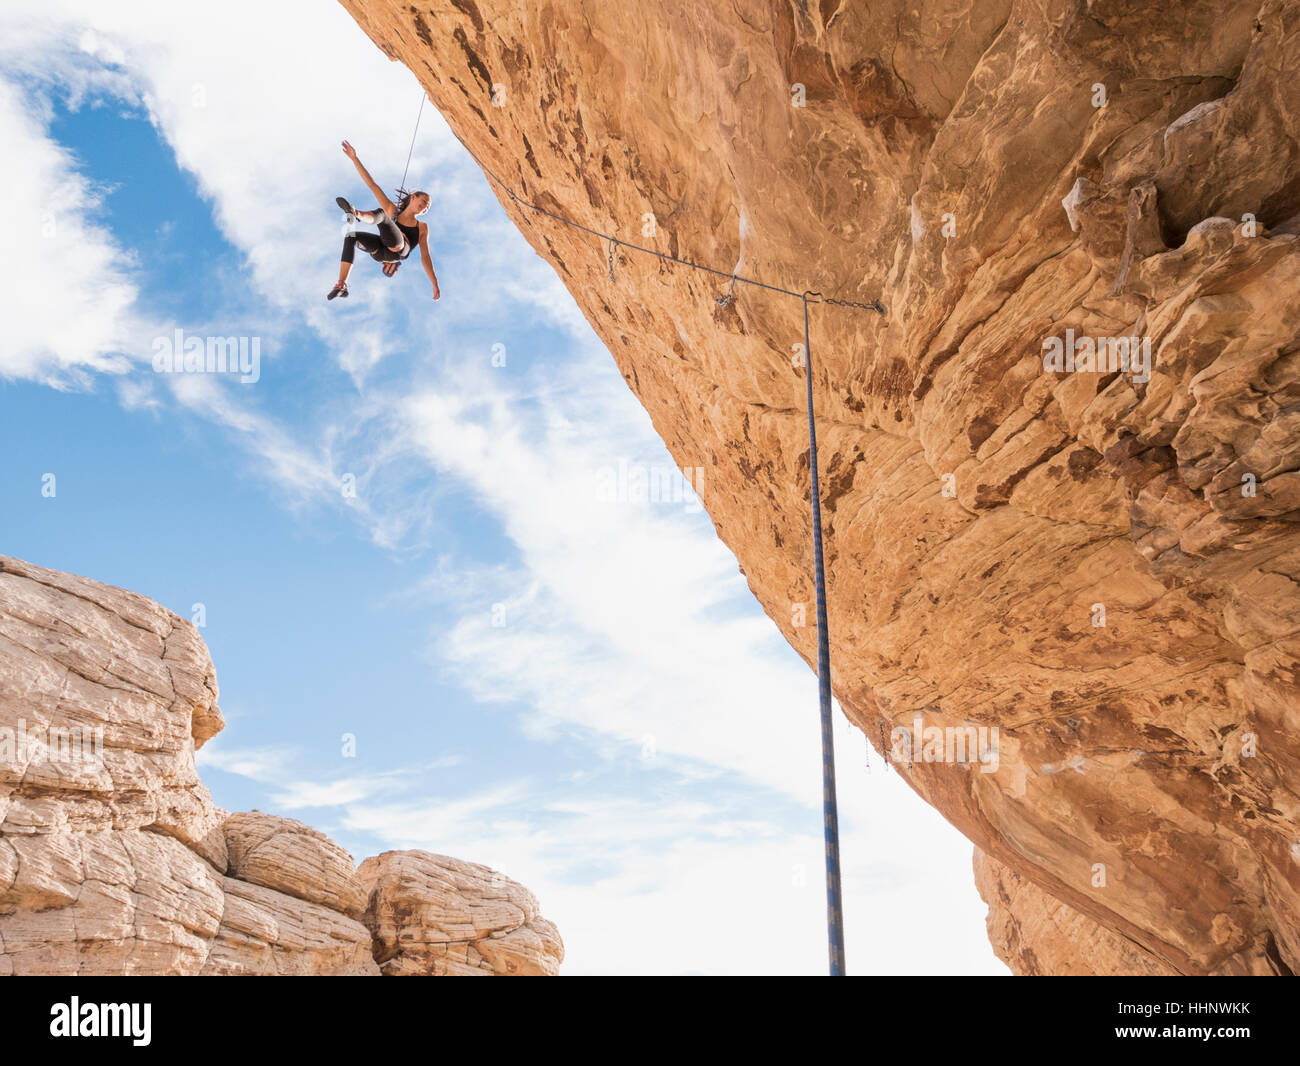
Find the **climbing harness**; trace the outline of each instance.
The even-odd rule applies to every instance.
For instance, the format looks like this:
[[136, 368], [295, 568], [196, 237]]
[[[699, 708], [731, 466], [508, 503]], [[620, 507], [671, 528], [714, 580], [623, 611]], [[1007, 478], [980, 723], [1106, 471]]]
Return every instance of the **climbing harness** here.
[[832, 976], [844, 976], [845, 958], [833, 736], [832, 699], [826, 592], [822, 538], [813, 384], [813, 367], [808, 310], [809, 300], [886, 315], [888, 309], [878, 300], [866, 302], [824, 297], [813, 289], [798, 292], [632, 243], [557, 214], [521, 197], [474, 153], [457, 135], [467, 153], [513, 202], [607, 243], [607, 265], [610, 282], [614, 282], [614, 250], [618, 246], [730, 280], [726, 293], [715, 300], [719, 307], [730, 306], [737, 283], [801, 299], [803, 315], [805, 370], [809, 449], [811, 520], [817, 632], [817, 669], [822, 749], [824, 835], [829, 969]]

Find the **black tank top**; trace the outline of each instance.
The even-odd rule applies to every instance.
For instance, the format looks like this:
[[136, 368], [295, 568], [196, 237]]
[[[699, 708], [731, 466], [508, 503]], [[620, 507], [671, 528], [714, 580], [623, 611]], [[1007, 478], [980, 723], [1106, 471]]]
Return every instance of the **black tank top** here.
[[394, 223], [406, 238], [408, 246], [408, 254], [419, 246], [419, 226], [418, 222], [413, 226], [406, 226], [394, 219]]

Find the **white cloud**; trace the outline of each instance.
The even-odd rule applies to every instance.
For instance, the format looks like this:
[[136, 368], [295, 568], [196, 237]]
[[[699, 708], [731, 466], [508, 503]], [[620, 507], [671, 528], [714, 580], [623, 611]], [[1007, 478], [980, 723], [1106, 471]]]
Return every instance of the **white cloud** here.
[[211, 741], [195, 755], [196, 764], [201, 768], [210, 768], [245, 777], [258, 782], [271, 782], [284, 779], [294, 759], [294, 750], [281, 746], [274, 746], [255, 748], [228, 748], [218, 741]]
[[815, 686], [767, 621], [744, 607], [752, 602], [732, 555], [717, 541], [708, 518], [683, 503], [642, 504], [600, 498], [598, 472], [625, 458], [671, 470], [671, 461], [613, 368], [580, 366], [572, 370], [548, 369], [567, 386], [524, 402], [489, 371], [463, 374], [409, 400], [405, 407], [411, 433], [439, 469], [467, 483], [519, 548], [522, 568], [505, 606], [505, 626], [495, 626], [488, 607], [502, 596], [502, 574], [493, 575], [492, 587], [457, 596], [474, 604], [439, 645], [456, 678], [482, 699], [525, 700], [533, 707], [535, 728], [567, 724], [640, 746], [650, 733], [659, 749], [736, 770], [805, 800], [818, 793], [801, 766], [818, 764], [816, 732], [788, 727], [815, 698]]
[[[822, 838], [814, 831], [800, 833], [757, 812], [772, 808], [743, 789], [732, 798], [703, 802], [617, 795], [585, 788], [556, 796], [522, 781], [449, 802], [392, 802], [348, 804], [342, 813], [341, 829], [379, 840], [384, 848], [420, 848], [488, 864], [529, 886], [566, 939], [566, 973], [723, 974], [822, 973], [826, 968]], [[842, 795], [846, 824], [843, 877], [849, 969], [854, 974], [1004, 973], [989, 951], [983, 930], [983, 908], [972, 892], [953, 894], [951, 859], [954, 832], [931, 810], [919, 818], [897, 817], [905, 785], [882, 777], [870, 784], [851, 782]], [[868, 795], [873, 808], [858, 806]]]
[[[273, 808], [304, 817], [354, 848], [357, 859], [376, 850], [417, 848], [490, 865], [523, 883], [539, 897], [544, 915], [557, 923], [567, 944], [565, 974], [820, 973], [825, 969], [825, 904], [819, 819], [809, 816], [805, 830], [791, 824], [790, 810], [734, 775], [717, 790], [691, 785], [671, 759], [657, 759], [637, 770], [649, 784], [642, 794], [614, 789], [618, 767], [566, 783], [519, 777], [448, 796], [430, 794], [423, 776], [412, 771], [339, 777], [320, 784], [295, 777], [293, 755], [284, 749], [211, 751], [211, 744], [200, 754], [200, 764], [266, 782]], [[861, 737], [843, 725], [840, 737], [843, 880], [849, 967], [853, 974], [1003, 973], [983, 937], [983, 908], [972, 892], [953, 893], [952, 855], [956, 834], [936, 813], [920, 806], [893, 773], [885, 774], [877, 760], [870, 775], [857, 772], [843, 742]], [[442, 767], [452, 760], [436, 759], [423, 769]]]
[[122, 373], [128, 368], [127, 351], [136, 291], [130, 279], [130, 262], [106, 231], [89, 221], [102, 199], [94, 184], [78, 171], [75, 159], [46, 136], [42, 122], [24, 107], [15, 85], [0, 78], [0, 143], [4, 144], [8, 161], [0, 206], [7, 224], [8, 250], [0, 260], [0, 289], [9, 312], [0, 339], [0, 377], [32, 379], [55, 385], [77, 385], [90, 373]]

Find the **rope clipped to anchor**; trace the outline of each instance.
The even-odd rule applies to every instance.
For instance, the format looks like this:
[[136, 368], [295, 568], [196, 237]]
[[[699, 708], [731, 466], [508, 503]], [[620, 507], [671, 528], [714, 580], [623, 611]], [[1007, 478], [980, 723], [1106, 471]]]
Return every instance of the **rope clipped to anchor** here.
[[717, 305], [721, 308], [726, 308], [732, 303], [737, 276], [733, 275], [726, 293], [717, 299]]
[[[626, 241], [555, 213], [522, 197], [489, 167], [456, 135], [465, 150], [491, 180], [496, 184], [517, 204], [560, 223], [608, 242], [615, 246], [653, 256], [663, 261], [674, 263], [730, 280], [729, 291], [724, 298], [731, 302], [731, 292], [738, 283], [801, 299], [803, 293], [743, 276], [733, 271], [724, 271], [677, 256]], [[887, 315], [887, 307], [879, 300], [865, 302], [836, 298], [823, 298], [821, 302], [873, 312], [882, 316]]]

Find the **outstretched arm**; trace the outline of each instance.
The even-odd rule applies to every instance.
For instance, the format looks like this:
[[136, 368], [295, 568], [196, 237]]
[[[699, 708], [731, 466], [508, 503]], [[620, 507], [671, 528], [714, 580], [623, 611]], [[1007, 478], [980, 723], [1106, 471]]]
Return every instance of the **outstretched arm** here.
[[396, 207], [374, 180], [360, 161], [354, 148], [346, 140], [342, 142], [343, 152], [352, 160], [360, 176], [375, 197], [378, 204], [392, 218], [396, 213]]
[[419, 242], [422, 264], [432, 284], [433, 290], [433, 299], [436, 301], [440, 299], [440, 289], [428, 245], [428, 225], [422, 222], [419, 225]]

